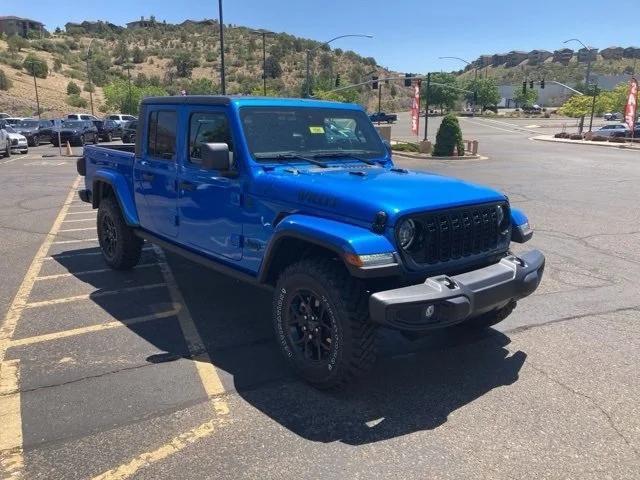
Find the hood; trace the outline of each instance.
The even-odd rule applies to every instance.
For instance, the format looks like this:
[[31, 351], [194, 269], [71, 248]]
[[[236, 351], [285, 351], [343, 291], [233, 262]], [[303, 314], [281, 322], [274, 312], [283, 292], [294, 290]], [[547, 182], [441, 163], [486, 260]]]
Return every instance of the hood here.
[[389, 216], [388, 224], [393, 225], [400, 216], [412, 213], [504, 200], [505, 196], [498, 191], [453, 178], [425, 172], [407, 171], [395, 171], [380, 167], [351, 166], [347, 167], [301, 170], [296, 174], [294, 169], [278, 169], [262, 176], [267, 183], [264, 187], [264, 195], [269, 198], [278, 199], [287, 204], [296, 204], [305, 210], [320, 210], [353, 218], [362, 222], [371, 223], [378, 212], [383, 211]]
[[7, 132], [8, 137], [11, 139], [23, 140], [26, 141], [26, 137], [21, 134], [17, 133], [13, 133]]

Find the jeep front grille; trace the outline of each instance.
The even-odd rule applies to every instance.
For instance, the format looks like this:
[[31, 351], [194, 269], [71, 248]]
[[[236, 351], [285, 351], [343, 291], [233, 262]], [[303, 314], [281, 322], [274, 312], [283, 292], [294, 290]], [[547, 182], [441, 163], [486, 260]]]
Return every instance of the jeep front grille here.
[[[416, 241], [406, 253], [416, 264], [431, 265], [494, 253], [508, 247], [510, 236], [510, 211], [506, 202], [467, 207], [457, 208], [416, 215], [411, 217], [416, 225]], [[497, 206], [502, 205], [505, 219], [499, 226]]]

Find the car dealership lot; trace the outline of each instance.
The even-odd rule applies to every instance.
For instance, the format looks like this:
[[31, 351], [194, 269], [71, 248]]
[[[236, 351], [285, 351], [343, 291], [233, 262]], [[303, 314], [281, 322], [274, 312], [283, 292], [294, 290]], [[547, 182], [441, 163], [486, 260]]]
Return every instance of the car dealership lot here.
[[73, 157], [41, 158], [58, 150], [48, 145], [30, 149], [29, 156], [11, 156], [11, 163], [0, 160], [0, 286], [0, 357], [1, 477], [22, 474], [23, 478], [288, 478], [292, 477], [379, 478], [635, 478], [640, 475], [639, 307], [640, 241], [637, 185], [640, 175], [637, 152], [534, 142], [523, 128], [470, 119], [460, 121], [466, 136], [480, 139], [481, 153], [490, 159], [461, 162], [429, 162], [397, 159], [405, 167], [429, 169], [502, 188], [516, 206], [525, 207], [537, 230], [531, 244], [545, 252], [548, 262], [541, 288], [496, 329], [480, 335], [453, 329], [412, 343], [389, 331], [381, 338], [381, 359], [366, 380], [342, 394], [323, 394], [295, 380], [283, 366], [272, 336], [269, 293], [234, 281], [147, 245], [142, 265], [127, 273], [108, 271], [96, 250], [95, 213], [72, 194], [77, 180]]

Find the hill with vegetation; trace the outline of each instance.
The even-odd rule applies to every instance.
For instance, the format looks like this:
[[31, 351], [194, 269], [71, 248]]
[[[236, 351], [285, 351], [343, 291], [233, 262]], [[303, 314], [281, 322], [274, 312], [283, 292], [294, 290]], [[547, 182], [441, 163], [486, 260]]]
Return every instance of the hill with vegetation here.
[[[17, 115], [32, 115], [36, 113], [35, 89], [32, 74], [36, 74], [41, 111], [50, 118], [71, 111], [89, 111], [92, 96], [96, 114], [119, 111], [135, 111], [141, 97], [151, 95], [178, 94], [182, 89], [191, 94], [220, 94], [220, 56], [219, 25], [216, 20], [190, 21], [175, 26], [152, 18], [133, 28], [125, 28], [105, 22], [70, 23], [43, 38], [0, 37], [0, 110]], [[341, 86], [362, 82], [374, 75], [383, 77], [394, 74], [379, 66], [374, 58], [361, 56], [354, 52], [331, 48], [316, 41], [300, 38], [284, 33], [277, 33], [266, 37], [266, 60], [267, 95], [297, 97], [305, 90], [306, 50], [312, 50], [313, 93], [318, 97], [360, 103], [370, 110], [377, 110], [377, 92], [365, 86], [332, 93], [338, 76]], [[262, 95], [262, 37], [245, 26], [225, 25], [225, 57], [227, 93]], [[382, 88], [382, 109], [390, 111], [408, 108], [411, 91], [397, 84]]]

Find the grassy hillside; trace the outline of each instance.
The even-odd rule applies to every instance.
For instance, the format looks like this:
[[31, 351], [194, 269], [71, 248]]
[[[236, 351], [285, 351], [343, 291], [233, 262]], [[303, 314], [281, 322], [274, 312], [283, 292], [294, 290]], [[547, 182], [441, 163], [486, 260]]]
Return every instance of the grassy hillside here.
[[[219, 28], [216, 21], [190, 22], [179, 26], [157, 22], [153, 27], [132, 30], [101, 23], [90, 32], [79, 26], [70, 28], [71, 33], [59, 31], [44, 39], [34, 39], [22, 42], [4, 37], [0, 41], [0, 67], [12, 86], [7, 90], [0, 89], [0, 110], [18, 115], [33, 115], [36, 111], [33, 78], [23, 64], [27, 55], [35, 55], [46, 62], [49, 71], [45, 78], [37, 78], [41, 108], [47, 116], [55, 116], [70, 111], [89, 111], [87, 68], [91, 73], [91, 83], [94, 87], [94, 104], [96, 112], [105, 112], [119, 109], [104, 93], [117, 91], [126, 81], [129, 71], [133, 85], [145, 91], [176, 93], [185, 88], [189, 93], [220, 93], [219, 59], [220, 55]], [[371, 58], [365, 58], [353, 52], [323, 47], [317, 42], [281, 33], [267, 37], [268, 95], [301, 96], [305, 79], [305, 50], [318, 48], [313, 55], [312, 69], [316, 93], [334, 88], [336, 76], [340, 75], [341, 86], [364, 81], [375, 71], [380, 77], [390, 75]], [[225, 53], [227, 94], [262, 94], [262, 40], [247, 27], [229, 26], [225, 28]], [[391, 111], [409, 107], [410, 90], [399, 86], [383, 88], [383, 109]], [[346, 100], [359, 102], [371, 110], [377, 109], [377, 92], [363, 87], [342, 94]], [[73, 80], [82, 90], [76, 98], [67, 96], [67, 86]], [[90, 44], [89, 66], [87, 67], [87, 50]]]

